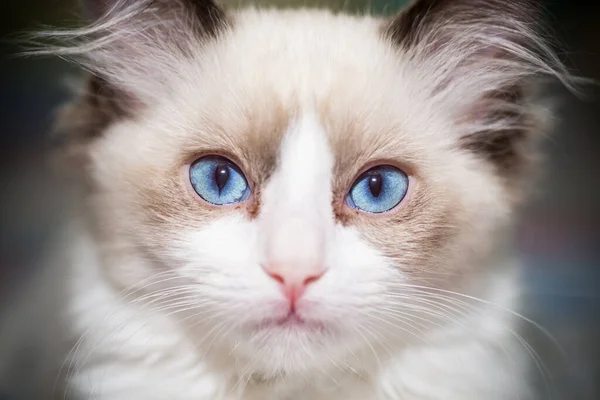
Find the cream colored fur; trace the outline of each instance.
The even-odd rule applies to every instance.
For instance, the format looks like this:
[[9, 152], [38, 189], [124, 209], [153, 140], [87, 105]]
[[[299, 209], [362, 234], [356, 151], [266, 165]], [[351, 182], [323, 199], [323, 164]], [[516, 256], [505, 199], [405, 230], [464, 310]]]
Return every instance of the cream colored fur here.
[[[459, 146], [460, 137], [487, 129], [509, 129], [516, 125], [492, 126], [462, 119], [485, 92], [543, 73], [563, 77], [563, 71], [502, 35], [498, 24], [497, 36], [479, 41], [523, 57], [518, 61], [494, 60], [468, 73], [464, 60], [480, 60], [471, 40], [490, 26], [475, 25], [445, 51], [430, 57], [425, 48], [399, 50], [384, 33], [383, 22], [377, 18], [336, 15], [322, 11], [238, 11], [230, 14], [229, 24], [216, 38], [196, 41], [187, 32], [168, 31], [182, 45], [174, 49], [170, 41], [160, 42], [161, 24], [172, 29], [177, 23], [168, 19], [147, 30], [148, 20], [138, 26], [125, 23], [138, 11], [137, 5], [103, 21], [89, 30], [109, 34], [90, 42], [80, 41], [86, 30], [64, 33], [76, 46], [52, 50], [64, 55], [85, 54], [83, 64], [136, 98], [141, 106], [133, 116], [118, 120], [89, 145], [88, 179], [93, 183], [82, 217], [77, 214], [64, 242], [69, 259], [56, 270], [58, 291], [66, 293], [63, 318], [75, 344], [65, 360], [68, 395], [105, 400], [157, 399], [196, 400], [528, 400], [533, 396], [529, 389], [531, 356], [520, 338], [518, 264], [503, 245], [518, 198], [510, 183], [486, 160]], [[217, 209], [196, 198], [185, 175], [190, 162], [205, 153], [225, 154], [234, 158], [254, 186], [250, 204]], [[367, 215], [348, 209], [343, 200], [354, 179], [368, 164], [385, 162], [398, 165], [410, 175], [410, 192], [397, 209], [385, 215]], [[265, 320], [285, 313], [277, 286], [259, 266], [271, 257], [287, 260], [291, 269], [321, 262], [327, 273], [308, 289], [297, 311], [304, 319], [326, 325], [325, 331], [297, 328], [255, 328]], [[512, 32], [538, 40], [526, 27], [514, 26]]]

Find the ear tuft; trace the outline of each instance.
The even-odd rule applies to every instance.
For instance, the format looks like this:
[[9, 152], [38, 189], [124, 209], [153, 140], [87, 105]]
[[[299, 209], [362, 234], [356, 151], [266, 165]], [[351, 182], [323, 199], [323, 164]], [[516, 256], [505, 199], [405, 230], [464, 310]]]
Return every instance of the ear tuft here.
[[384, 28], [385, 36], [401, 51], [425, 86], [431, 100], [450, 110], [460, 135], [457, 142], [459, 146], [490, 162], [503, 176], [514, 177], [522, 173], [533, 153], [534, 145], [546, 124], [541, 120], [544, 113], [537, 102], [537, 87], [543, 78], [557, 78], [572, 89], [570, 76], [556, 55], [541, 24], [543, 16], [532, 0], [417, 0], [387, 23]]
[[95, 20], [109, 13], [112, 7], [114, 7], [122, 1], [118, 0], [81, 0], [83, 9], [86, 17], [91, 20]]
[[52, 44], [29, 53], [39, 55], [57, 55], [74, 61], [90, 72], [89, 77], [73, 101], [60, 111], [52, 143], [59, 148], [62, 161], [66, 158], [70, 165], [81, 165], [86, 163], [89, 144], [115, 122], [134, 115], [150, 103], [163, 100], [169, 95], [170, 81], [179, 74], [182, 65], [200, 54], [207, 41], [214, 40], [228, 25], [224, 12], [211, 0], [83, 0], [84, 9], [89, 18], [89, 24], [80, 28], [42, 32], [36, 35], [35, 39]]
[[198, 19], [200, 23], [206, 30], [214, 33], [225, 17], [223, 12], [213, 0], [115, 0], [81, 0], [83, 9], [86, 17], [90, 20], [94, 21], [108, 15], [112, 15], [123, 9], [134, 9], [139, 6], [144, 4], [148, 7], [159, 7], [165, 9], [181, 7], [189, 9]]
[[130, 101], [125, 94], [119, 91], [100, 77], [91, 75], [83, 84], [79, 84], [78, 91], [74, 100], [64, 106], [58, 111], [54, 128], [49, 142], [53, 154], [53, 158], [57, 166], [69, 172], [79, 172], [87, 167], [89, 159], [88, 149], [91, 142], [100, 137], [109, 126], [117, 121], [130, 117], [130, 109], [123, 106]]
[[89, 25], [65, 31], [61, 30], [39, 33], [38, 39], [52, 44], [31, 53], [57, 55], [74, 61], [119, 90], [137, 98], [139, 105], [154, 100], [164, 87], [159, 86], [168, 81], [178, 74], [178, 66], [201, 53], [204, 43], [214, 39], [228, 24], [225, 14], [212, 0], [85, 0], [84, 5], [92, 20]]

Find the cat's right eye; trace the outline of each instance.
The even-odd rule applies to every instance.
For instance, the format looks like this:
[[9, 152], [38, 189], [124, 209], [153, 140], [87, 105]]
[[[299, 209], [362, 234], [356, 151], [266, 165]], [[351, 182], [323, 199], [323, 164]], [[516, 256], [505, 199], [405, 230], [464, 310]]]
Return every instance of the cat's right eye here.
[[223, 157], [217, 156], [207, 156], [197, 160], [190, 165], [189, 178], [192, 186], [197, 194], [207, 202], [216, 205], [223, 205], [239, 203], [247, 200], [250, 194], [250, 188], [246, 179], [238, 166], [231, 161]]
[[371, 168], [361, 175], [354, 183], [346, 199], [347, 204], [354, 208], [370, 213], [381, 213], [389, 211], [398, 205], [406, 195], [408, 190], [409, 178], [404, 172], [395, 167], [387, 165], [382, 165]]

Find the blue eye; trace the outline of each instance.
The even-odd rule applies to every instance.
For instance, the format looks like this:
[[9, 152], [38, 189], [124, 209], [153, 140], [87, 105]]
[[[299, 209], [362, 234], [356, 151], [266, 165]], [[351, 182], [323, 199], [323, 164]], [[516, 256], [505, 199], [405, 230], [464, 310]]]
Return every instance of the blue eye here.
[[351, 189], [346, 201], [350, 206], [366, 212], [375, 213], [382, 213], [390, 210], [400, 203], [405, 196], [408, 190], [408, 178], [406, 174], [395, 167], [385, 165], [374, 167], [367, 171], [356, 180]]
[[208, 156], [199, 159], [192, 164], [190, 168], [190, 181], [196, 193], [206, 201], [216, 205], [221, 205], [237, 203], [244, 201], [250, 196], [250, 190], [246, 179], [238, 167], [230, 161], [222, 157], [214, 156]]

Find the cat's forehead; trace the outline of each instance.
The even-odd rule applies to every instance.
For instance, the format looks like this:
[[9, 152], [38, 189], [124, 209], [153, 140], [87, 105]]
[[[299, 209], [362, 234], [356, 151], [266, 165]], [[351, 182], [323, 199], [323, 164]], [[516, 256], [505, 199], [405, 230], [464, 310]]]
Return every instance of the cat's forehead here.
[[434, 148], [444, 143], [430, 134], [432, 121], [427, 114], [416, 85], [411, 85], [407, 78], [409, 68], [403, 65], [396, 49], [381, 36], [381, 21], [365, 18], [343, 18], [327, 13], [277, 13], [246, 11], [236, 16], [231, 30], [205, 48], [193, 64], [182, 66], [182, 77], [179, 81], [174, 100], [158, 118], [169, 118], [167, 129], [178, 131], [178, 149], [190, 158], [201, 153], [216, 153], [230, 155], [258, 182], [268, 178], [277, 165], [282, 141], [290, 125], [307, 114], [314, 114], [323, 129], [335, 162], [335, 176], [343, 176], [344, 185], [363, 165], [376, 160], [406, 163], [415, 163], [427, 156], [426, 147], [434, 154]]
[[290, 82], [301, 82], [305, 79], [318, 80], [333, 80], [338, 76], [380, 67], [388, 48], [380, 39], [382, 21], [365, 17], [351, 17], [322, 12], [309, 11], [303, 12], [259, 12], [247, 10], [241, 12], [234, 17], [232, 28], [216, 43], [222, 61], [227, 63], [239, 61], [243, 62], [236, 71], [246, 77], [254, 73], [251, 67], [260, 67], [266, 78], [284, 74]]

